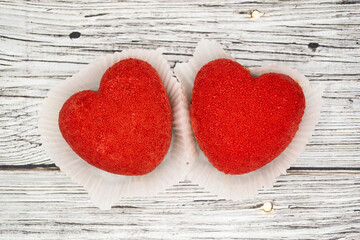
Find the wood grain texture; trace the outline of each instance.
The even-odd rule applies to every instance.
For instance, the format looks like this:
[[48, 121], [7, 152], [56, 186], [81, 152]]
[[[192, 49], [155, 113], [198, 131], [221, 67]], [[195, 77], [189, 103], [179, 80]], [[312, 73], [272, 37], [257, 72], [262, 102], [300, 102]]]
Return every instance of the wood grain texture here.
[[[168, 1], [164, 0], [150, 1], [137, 0], [133, 1], [66, 0], [48, 1], [0, 0], [0, 170], [0, 231], [0, 239], [235, 239], [360, 239], [360, 64], [360, 0], [283, 1], [278, 0], [260, 1]], [[324, 101], [321, 119], [306, 149], [288, 174], [279, 178], [273, 189], [261, 191], [259, 195], [251, 199], [238, 202], [226, 201], [213, 195], [191, 182], [182, 182], [153, 198], [124, 199], [110, 211], [104, 212], [92, 206], [85, 191], [58, 171], [42, 149], [38, 129], [38, 110], [49, 89], [72, 75], [99, 56], [129, 48], [163, 49], [165, 56], [173, 68], [178, 62], [187, 61], [201, 38], [217, 40], [243, 64], [250, 67], [268, 64], [283, 64], [297, 69], [306, 75], [314, 85], [325, 84]], [[273, 201], [275, 210], [266, 214], [260, 208], [265, 201]], [[258, 21], [250, 18], [250, 11], [255, 9], [265, 13]]]
[[[290, 2], [268, 1], [263, 3], [230, 1], [224, 3], [217, 1], [204, 2], [190, 1], [183, 3], [168, 1], [145, 2], [139, 1], [110, 2], [88, 1], [62, 1], [54, 2], [6, 1], [0, 4], [0, 38], [1, 50], [0, 54], [1, 86], [0, 104], [1, 128], [0, 162], [1, 166], [53, 164], [40, 147], [39, 134], [37, 128], [39, 106], [49, 89], [81, 69], [85, 65], [101, 55], [129, 48], [164, 48], [165, 54], [173, 67], [177, 62], [189, 60], [198, 40], [205, 38], [217, 40], [242, 63], [248, 66], [258, 66], [264, 64], [284, 64], [296, 68], [308, 76], [314, 85], [321, 83], [326, 86], [322, 116], [312, 139], [306, 150], [294, 166], [299, 167], [328, 167], [343, 168], [360, 167], [360, 120], [360, 87], [358, 62], [360, 54], [359, 47], [360, 3], [355, 1], [348, 4], [332, 1], [311, 2], [313, 1]], [[251, 9], [258, 9], [266, 14], [256, 21], [248, 17]], [[73, 32], [80, 32], [80, 37], [75, 39], [68, 36]], [[319, 43], [317, 48], [309, 48], [309, 43]]]
[[[240, 202], [226, 201], [210, 194], [195, 184], [188, 182], [182, 182], [153, 198], [124, 199], [109, 211], [102, 211], [94, 207], [89, 201], [86, 192], [58, 171], [1, 171], [0, 176], [0, 209], [1, 213], [0, 238], [5, 240], [16, 239], [152, 239], [304, 239], [359, 239], [360, 235], [360, 192], [360, 174], [338, 174], [329, 180], [328, 173], [292, 173], [281, 177], [272, 190], [263, 191], [253, 199]], [[268, 213], [261, 210], [263, 202], [272, 201], [275, 209]]]

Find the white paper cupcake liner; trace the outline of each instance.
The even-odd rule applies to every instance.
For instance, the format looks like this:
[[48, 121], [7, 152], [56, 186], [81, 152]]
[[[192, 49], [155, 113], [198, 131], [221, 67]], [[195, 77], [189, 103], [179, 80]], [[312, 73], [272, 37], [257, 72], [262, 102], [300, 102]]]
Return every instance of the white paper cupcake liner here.
[[[125, 50], [120, 53], [116, 53], [98, 58], [78, 73], [67, 79], [48, 93], [48, 97], [44, 102], [41, 108], [39, 126], [43, 146], [48, 155], [63, 172], [86, 189], [95, 205], [102, 209], [108, 209], [123, 197], [153, 196], [174, 184], [183, 179], [187, 169], [186, 161], [193, 154], [190, 149], [194, 149], [194, 144], [191, 138], [191, 127], [189, 121], [189, 114], [185, 104], [186, 100], [181, 88], [181, 84], [174, 78], [168, 62], [164, 58], [160, 50], [148, 50], [134, 49], [132, 50]], [[170, 99], [173, 113], [173, 124], [171, 144], [167, 154], [160, 165], [150, 173], [142, 176], [125, 176], [110, 173], [97, 168], [89, 164], [78, 156], [70, 147], [63, 138], [60, 132], [58, 124], [58, 118], [59, 112], [65, 102], [69, 97], [78, 92], [84, 90], [97, 90], [99, 86], [102, 76], [107, 69], [117, 62], [129, 58], [134, 58], [146, 61], [152, 65], [160, 75]], [[184, 131], [188, 128], [188, 132]]]
[[[239, 175], [229, 175], [217, 170], [208, 160], [204, 154], [197, 145], [198, 156], [189, 163], [189, 172], [186, 178], [202, 186], [206, 189], [222, 198], [235, 200], [239, 200], [254, 195], [258, 189], [271, 187], [278, 176], [285, 173], [292, 163], [294, 163], [304, 149], [311, 135], [320, 116], [320, 112], [322, 101], [323, 87], [311, 88], [309, 81], [306, 77], [297, 71], [283, 66], [265, 66], [250, 69], [251, 74], [255, 77], [271, 72], [284, 74], [289, 76], [299, 83], [304, 93], [306, 105], [302, 121], [296, 134], [289, 146], [276, 158], [268, 164], [250, 173]], [[211, 61], [222, 58], [235, 60], [230, 54], [226, 53], [216, 41], [201, 40], [196, 47], [193, 57], [186, 63], [177, 64], [174, 70], [176, 75], [183, 85], [189, 103], [190, 103], [194, 81], [199, 70], [206, 64]], [[187, 104], [188, 110], [190, 109], [189, 104]]]

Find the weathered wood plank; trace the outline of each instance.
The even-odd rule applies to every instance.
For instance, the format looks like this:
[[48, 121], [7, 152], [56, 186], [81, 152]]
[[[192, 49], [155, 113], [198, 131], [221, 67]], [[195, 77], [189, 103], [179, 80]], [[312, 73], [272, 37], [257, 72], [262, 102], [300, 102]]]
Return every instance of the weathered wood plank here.
[[[227, 201], [210, 194], [195, 184], [188, 182], [182, 182], [153, 198], [124, 199], [115, 207], [109, 211], [100, 211], [89, 202], [86, 192], [58, 171], [0, 171], [0, 210], [1, 214], [0, 239], [82, 239], [210, 239], [278, 239], [282, 238], [295, 239], [358, 239], [360, 235], [360, 220], [359, 216], [360, 206], [360, 175], [348, 173], [331, 175], [327, 173], [293, 173], [280, 177], [272, 190], [265, 190], [253, 199], [237, 202]], [[272, 201], [275, 209], [268, 214], [260, 209], [265, 201]]]
[[[189, 1], [185, 2], [163, 1], [144, 2], [140, 1], [109, 2], [91, 1], [26, 2], [18, 1], [2, 1], [0, 9], [0, 80], [1, 84], [0, 101], [1, 130], [0, 137], [0, 165], [52, 164], [41, 148], [37, 128], [37, 110], [48, 90], [100, 55], [119, 50], [136, 47], [143, 48], [153, 48], [162, 47], [172, 67], [178, 62], [187, 60], [192, 53], [198, 40], [203, 37], [218, 40], [242, 63], [248, 66], [258, 66], [264, 64], [285, 64], [298, 69], [308, 76], [314, 84], [321, 83], [326, 85], [322, 117], [317, 127], [311, 142], [294, 167], [360, 167], [360, 149], [360, 71], [358, 65], [360, 54], [359, 42], [360, 2], [356, 1], [332, 1], [305, 1], [287, 2], [271, 1], [263, 2], [251, 1], [247, 2], [229, 1], [225, 3], [217, 1]], [[249, 11], [257, 8], [266, 14], [259, 19], [255, 20], [249, 18]], [[79, 38], [70, 38], [69, 35], [74, 31], [82, 33]]]
[[[360, 1], [355, 0], [247, 1], [152, 1], [77, 1], [73, 0], [39, 1], [0, 1], [0, 166], [10, 167], [5, 171], [0, 171], [0, 239], [214, 239], [360, 239], [360, 173], [360, 71], [359, 67], [360, 47]], [[301, 71], [315, 84], [322, 83], [326, 86], [322, 116], [313, 136], [305, 151], [288, 174], [279, 178], [273, 189], [264, 191], [254, 198], [238, 202], [226, 201], [210, 194], [194, 183], [182, 182], [153, 198], [125, 199], [110, 211], [104, 212], [93, 207], [82, 187], [75, 184], [56, 169], [47, 167], [52, 164], [41, 147], [37, 125], [39, 107], [48, 90], [76, 72], [98, 56], [128, 48], [162, 48], [171, 65], [188, 60], [201, 37], [217, 40], [242, 63], [248, 66], [259, 66], [263, 64], [285, 64]], [[249, 11], [257, 8], [266, 14], [258, 20], [249, 19]], [[260, 208], [265, 201], [273, 201], [275, 210], [266, 214]], [[46, 167], [47, 171], [13, 170], [28, 166]], [[80, 36], [75, 39], [73, 32], [79, 32]], [[326, 171], [334, 168], [342, 171]]]
[[[287, 2], [249, 2], [240, 4], [236, 1], [224, 4], [215, 1], [208, 4], [190, 1], [185, 4], [165, 1], [147, 3], [144, 9], [144, 2], [101, 3], [96, 1], [84, 2], [66, 2], [49, 2], [45, 3], [14, 1], [2, 3], [0, 11], [0, 41], [2, 50], [0, 54], [1, 82], [1, 131], [0, 165], [52, 164], [39, 146], [39, 136], [36, 128], [38, 107], [48, 90], [92, 60], [99, 55], [131, 47], [153, 48], [163, 47], [171, 64], [188, 59], [199, 39], [205, 37], [218, 40], [243, 63], [249, 66], [257, 66], [265, 63], [286, 64], [305, 73], [315, 84], [321, 82], [327, 86], [324, 98], [325, 104], [322, 117], [310, 144], [295, 166], [304, 167], [316, 166], [359, 167], [360, 147], [359, 96], [360, 89], [358, 61], [360, 55], [359, 48], [359, 23], [360, 17], [359, 4], [341, 4], [341, 2], [320, 2], [305, 1], [295, 3]], [[255, 21], [249, 18], [249, 11], [255, 8], [266, 13], [263, 17]], [[70, 39], [69, 34], [74, 31], [82, 32], [78, 39]], [[318, 43], [319, 47], [315, 49], [308, 46], [312, 42]]]
[[[360, 167], [360, 146], [360, 104], [356, 102], [360, 100], [357, 99], [353, 102], [343, 99], [326, 98], [324, 101], [323, 114], [310, 142], [294, 167], [336, 167], [340, 168], [349, 167]], [[11, 97], [8, 98], [2, 97], [7, 100], [2, 105], [2, 109], [0, 109], [0, 115], [2, 120], [0, 123], [2, 130], [0, 134], [0, 166], [9, 165], [48, 164], [53, 163], [44, 152], [41, 146], [40, 139], [37, 127], [38, 117], [38, 110], [43, 98], [31, 99], [20, 97], [15, 98]]]

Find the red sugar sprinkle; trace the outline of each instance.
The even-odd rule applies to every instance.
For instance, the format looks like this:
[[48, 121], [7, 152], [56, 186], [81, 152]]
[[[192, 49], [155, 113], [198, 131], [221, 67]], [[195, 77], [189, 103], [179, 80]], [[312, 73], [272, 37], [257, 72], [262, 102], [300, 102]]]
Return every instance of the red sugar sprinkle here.
[[138, 59], [126, 59], [115, 64], [106, 71], [102, 78], [99, 91], [82, 91], [75, 94], [66, 101], [59, 114], [59, 126], [64, 139], [77, 154], [91, 165], [111, 173], [126, 175], [143, 175], [152, 171], [161, 163], [169, 148], [171, 139], [172, 117], [171, 106], [167, 93], [159, 75], [151, 65]]
[[272, 161], [290, 144], [300, 124], [305, 108], [305, 98], [301, 86], [288, 76], [275, 73], [268, 73], [256, 78], [252, 78], [249, 71], [239, 64], [233, 61], [225, 59], [219, 59], [206, 64], [198, 73], [195, 79], [190, 110], [191, 114], [191, 120], [194, 133], [200, 147], [214, 167], [227, 174], [244, 174], [260, 168]]

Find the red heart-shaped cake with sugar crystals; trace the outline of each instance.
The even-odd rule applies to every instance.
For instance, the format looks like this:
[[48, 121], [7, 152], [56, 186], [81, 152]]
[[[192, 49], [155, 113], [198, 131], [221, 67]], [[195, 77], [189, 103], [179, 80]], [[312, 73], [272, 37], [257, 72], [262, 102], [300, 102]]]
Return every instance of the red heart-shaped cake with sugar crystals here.
[[226, 59], [219, 59], [210, 62], [201, 68], [196, 77], [193, 89], [190, 111], [193, 130], [200, 148], [214, 167], [227, 174], [243, 174], [259, 169], [273, 160], [289, 145], [298, 129], [305, 109], [305, 99], [302, 89], [297, 82], [285, 75], [274, 73], [268, 73], [256, 78], [252, 77], [247, 69], [236, 62]]
[[99, 91], [92, 91], [88, 90], [79, 92], [70, 97], [63, 106], [59, 114], [59, 126], [64, 139], [79, 156], [90, 164], [107, 172], [124, 175], [143, 175], [152, 171], [161, 163], [169, 148], [171, 139], [172, 115], [170, 102], [161, 78], [155, 69], [149, 64], [141, 60], [129, 58], [116, 63], [106, 71], [101, 80]]

